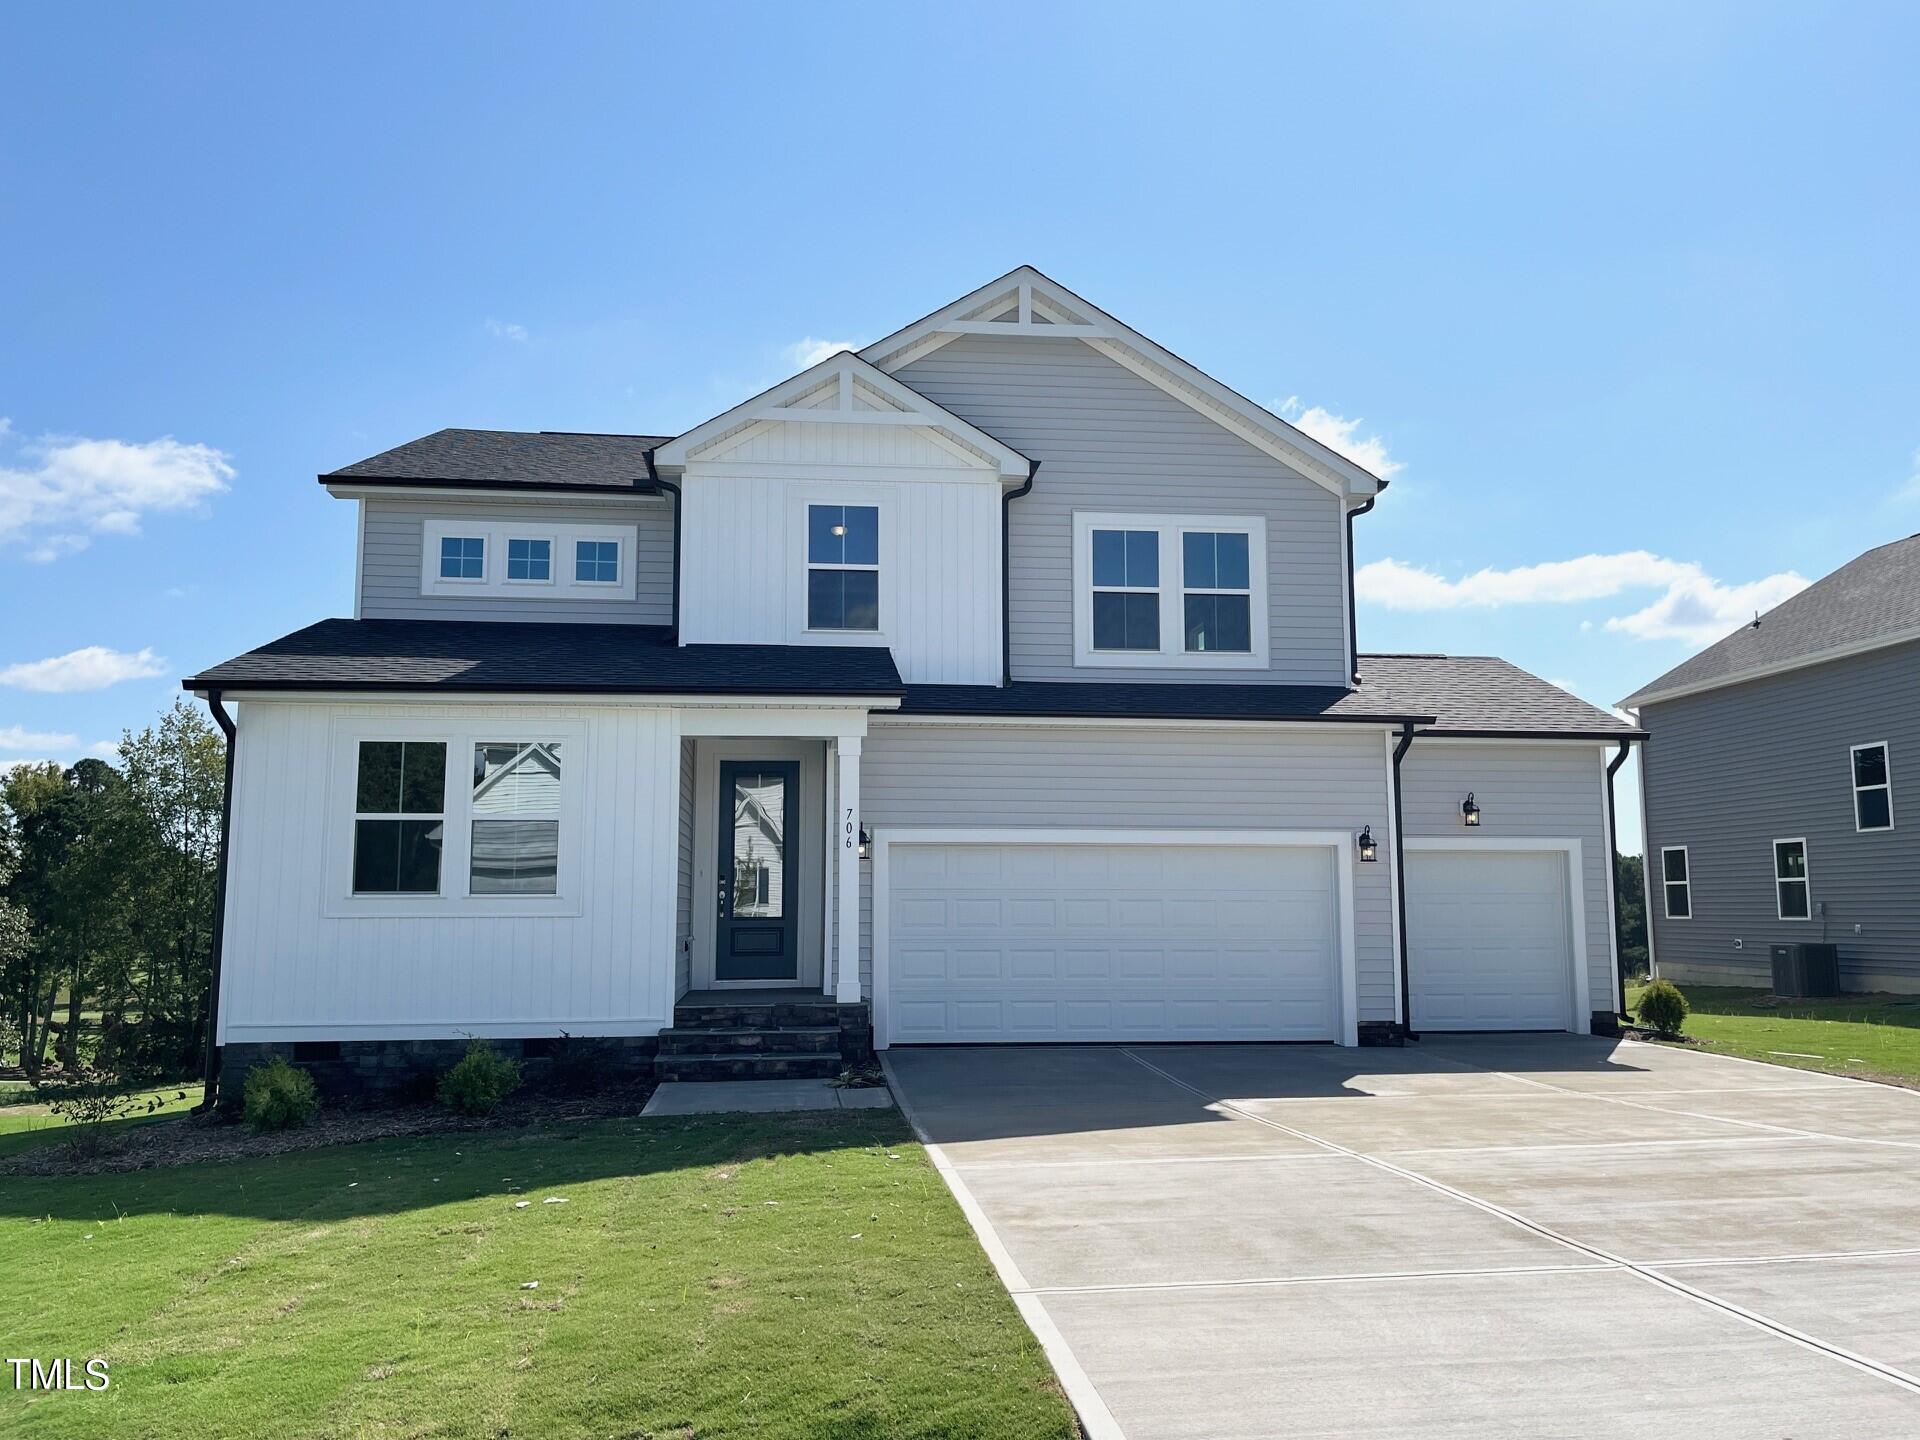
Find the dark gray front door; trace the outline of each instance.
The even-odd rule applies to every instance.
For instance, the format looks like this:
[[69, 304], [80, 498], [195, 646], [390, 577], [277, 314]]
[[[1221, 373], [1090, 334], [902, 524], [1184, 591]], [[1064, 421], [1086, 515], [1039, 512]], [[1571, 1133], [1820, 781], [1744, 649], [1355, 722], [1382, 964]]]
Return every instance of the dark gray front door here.
[[792, 981], [798, 978], [796, 909], [798, 898], [795, 843], [798, 815], [798, 764], [793, 762], [726, 761], [720, 765], [719, 883], [715, 978], [720, 981]]

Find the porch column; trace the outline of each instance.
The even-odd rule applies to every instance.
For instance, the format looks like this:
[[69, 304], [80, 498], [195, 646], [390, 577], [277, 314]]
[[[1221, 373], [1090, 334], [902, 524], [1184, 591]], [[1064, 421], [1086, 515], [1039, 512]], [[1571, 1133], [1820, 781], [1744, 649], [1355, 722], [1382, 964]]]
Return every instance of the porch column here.
[[860, 760], [863, 739], [857, 736], [841, 736], [836, 739], [838, 790], [835, 826], [837, 841], [839, 932], [838, 936], [835, 999], [841, 1003], [858, 1003], [861, 998], [859, 963], [860, 932], [859, 927], [860, 884], [858, 841], [860, 825]]

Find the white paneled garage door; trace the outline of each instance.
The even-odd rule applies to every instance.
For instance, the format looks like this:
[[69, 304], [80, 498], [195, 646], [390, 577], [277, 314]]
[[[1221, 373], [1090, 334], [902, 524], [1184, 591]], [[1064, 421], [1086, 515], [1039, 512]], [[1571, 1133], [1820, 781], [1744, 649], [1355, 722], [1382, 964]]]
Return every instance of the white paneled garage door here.
[[1338, 1039], [1340, 1030], [1339, 931], [1334, 853], [1330, 848], [1200, 844], [914, 843], [888, 845], [883, 1006], [887, 1043]]
[[1569, 1027], [1572, 941], [1565, 852], [1425, 850], [1409, 848], [1405, 858], [1411, 1021], [1414, 1031], [1507, 1030], [1561, 1030]]

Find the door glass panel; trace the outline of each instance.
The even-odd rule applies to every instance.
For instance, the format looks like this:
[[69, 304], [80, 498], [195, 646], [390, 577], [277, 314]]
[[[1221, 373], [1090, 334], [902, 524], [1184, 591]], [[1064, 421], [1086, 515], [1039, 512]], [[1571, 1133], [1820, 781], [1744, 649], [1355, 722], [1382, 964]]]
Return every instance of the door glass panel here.
[[784, 917], [784, 868], [786, 808], [786, 776], [777, 772], [740, 772], [734, 779], [733, 892], [732, 914], [734, 919], [776, 919]]

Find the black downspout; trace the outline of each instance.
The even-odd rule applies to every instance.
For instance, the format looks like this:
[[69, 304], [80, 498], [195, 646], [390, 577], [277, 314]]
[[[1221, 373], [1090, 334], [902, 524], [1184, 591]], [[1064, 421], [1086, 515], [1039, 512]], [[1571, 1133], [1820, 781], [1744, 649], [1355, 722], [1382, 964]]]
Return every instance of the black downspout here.
[[203, 1101], [191, 1112], [201, 1115], [217, 1105], [221, 1055], [217, 1039], [224, 938], [224, 919], [227, 897], [229, 847], [237, 738], [236, 724], [222, 702], [222, 691], [210, 690], [207, 699], [212, 715], [225, 737], [224, 785], [216, 873], [215, 913], [213, 919], [210, 987], [208, 1000], [206, 1048], [203, 1066], [204, 1082]]
[[1021, 485], [1003, 494], [1002, 561], [1003, 687], [1012, 685], [1011, 660], [1010, 585], [1010, 507], [1012, 501], [1029, 493], [1032, 489], [1041, 461], [1029, 460], [1029, 475]]
[[653, 450], [643, 452], [650, 482], [657, 488], [668, 492], [671, 497], [673, 508], [672, 578], [671, 595], [671, 627], [673, 642], [678, 645], [680, 637], [682, 522], [681, 507], [682, 493], [679, 485], [659, 478]]
[[1398, 921], [1398, 958], [1402, 1007], [1401, 1022], [1404, 1039], [1418, 1040], [1411, 1026], [1411, 997], [1408, 952], [1406, 891], [1403, 836], [1405, 827], [1401, 785], [1401, 762], [1414, 740], [1414, 727], [1410, 721], [1402, 725], [1400, 738], [1392, 754], [1392, 789], [1395, 821], [1392, 834], [1395, 890]]
[[1347, 601], [1350, 653], [1352, 664], [1352, 683], [1357, 687], [1360, 682], [1359, 653], [1357, 647], [1357, 624], [1355, 588], [1354, 521], [1374, 508], [1378, 498], [1377, 494], [1368, 498], [1364, 504], [1347, 512]]
[[[1630, 754], [1632, 741], [1622, 738], [1617, 753], [1606, 769], [1609, 856], [1611, 869], [1610, 876], [1613, 900], [1613, 957], [1615, 976], [1614, 987], [1618, 1016], [1626, 1015], [1622, 956], [1620, 946], [1619, 921], [1621, 906], [1619, 879], [1620, 870], [1616, 828], [1616, 804], [1613, 787], [1614, 777]], [[1645, 902], [1644, 861], [1643, 856], [1643, 909], [1647, 909], [1646, 925], [1651, 929], [1650, 909]]]

